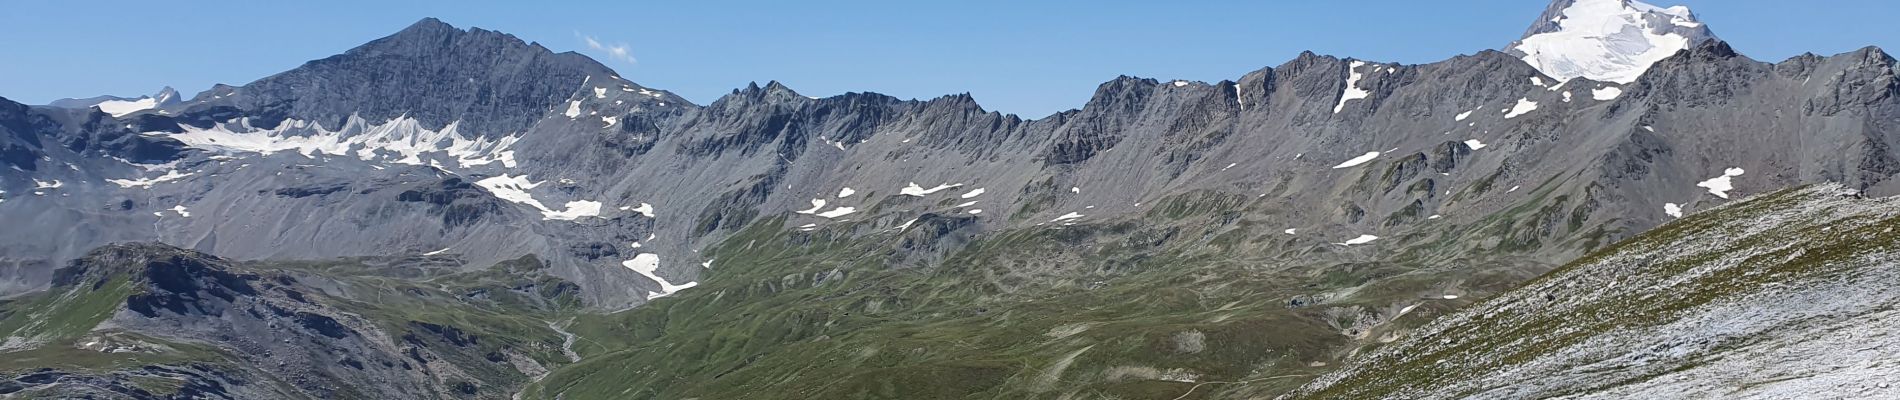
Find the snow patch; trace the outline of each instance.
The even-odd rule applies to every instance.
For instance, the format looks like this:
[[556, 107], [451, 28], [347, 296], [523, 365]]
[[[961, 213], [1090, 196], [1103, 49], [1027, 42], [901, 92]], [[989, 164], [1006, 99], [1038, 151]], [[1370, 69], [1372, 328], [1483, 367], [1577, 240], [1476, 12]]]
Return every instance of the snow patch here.
[[545, 182], [534, 182], [526, 176], [513, 176], [504, 174], [476, 181], [476, 185], [486, 189], [497, 197], [507, 201], [530, 206], [540, 211], [546, 220], [575, 220], [581, 217], [599, 216], [602, 203], [595, 201], [581, 200], [567, 202], [562, 210], [551, 209], [535, 199], [529, 191]]
[[1368, 153], [1346, 161], [1331, 168], [1334, 169], [1343, 169], [1362, 165], [1375, 159], [1382, 154], [1379, 152], [1368, 152]]
[[577, 100], [570, 102], [566, 110], [563, 114], [564, 115], [570, 118], [577, 118], [581, 112], [580, 108], [581, 102]]
[[649, 291], [646, 298], [651, 300], [670, 295], [682, 290], [696, 286], [698, 282], [689, 282], [679, 285], [675, 285], [663, 278], [655, 275], [660, 263], [659, 255], [650, 253], [640, 253], [630, 260], [624, 261], [622, 265], [652, 280], [661, 286], [661, 291], [657, 292]]
[[914, 182], [910, 182], [907, 187], [903, 188], [899, 194], [920, 197], [935, 193], [944, 190], [960, 187], [963, 184], [943, 184], [932, 188], [926, 189], [920, 186]]
[[1675, 203], [1665, 203], [1664, 208], [1665, 214], [1675, 218], [1681, 218], [1683, 215], [1681, 206]]
[[1741, 176], [1746, 172], [1741, 168], [1730, 168], [1725, 170], [1723, 175], [1698, 183], [1696, 186], [1708, 189], [1709, 193], [1721, 198], [1725, 199], [1729, 198], [1728, 192], [1733, 190], [1732, 181], [1733, 177]]
[[855, 207], [838, 207], [838, 208], [828, 211], [816, 214], [816, 216], [827, 218], [834, 218], [850, 214], [855, 212]]
[[855, 194], [855, 190], [849, 187], [843, 187], [837, 196], [839, 198], [847, 198]]
[[1334, 112], [1336, 114], [1342, 111], [1346, 103], [1351, 100], [1363, 99], [1369, 97], [1370, 92], [1359, 88], [1355, 85], [1365, 76], [1357, 71], [1357, 69], [1367, 64], [1361, 61], [1352, 61], [1349, 66], [1348, 70], [1349, 74], [1345, 84], [1345, 88], [1342, 94], [1339, 102], [1336, 106]]
[[157, 177], [136, 179], [107, 179], [107, 181], [118, 185], [125, 188], [140, 187], [148, 188], [155, 184], [179, 179], [193, 175], [190, 173], [181, 173], [176, 170], [170, 170], [165, 174]]
[[1622, 94], [1622, 89], [1615, 87], [1606, 87], [1598, 89], [1593, 89], [1592, 93], [1594, 100], [1603, 101], [1612, 100], [1618, 97]]
[[1487, 147], [1487, 145], [1476, 139], [1472, 139], [1464, 141], [1464, 144], [1473, 150], [1478, 150]]
[[985, 188], [977, 188], [959, 196], [960, 198], [967, 199], [976, 197], [981, 195], [985, 192]]
[[812, 199], [809, 203], [813, 206], [809, 209], [799, 211], [795, 211], [795, 213], [804, 214], [816, 214], [827, 205], [827, 201], [823, 199]]
[[158, 100], [150, 97], [145, 97], [135, 100], [111, 100], [102, 102], [95, 105], [102, 111], [107, 113], [115, 117], [119, 117], [136, 112], [154, 108], [158, 105]]
[[1338, 244], [1341, 246], [1348, 246], [1366, 244], [1380, 239], [1380, 237], [1372, 235], [1362, 235], [1358, 237]]
[[1518, 101], [1514, 107], [1506, 111], [1505, 119], [1509, 119], [1526, 114], [1535, 110], [1538, 108], [1538, 103], [1527, 98], [1523, 98]]

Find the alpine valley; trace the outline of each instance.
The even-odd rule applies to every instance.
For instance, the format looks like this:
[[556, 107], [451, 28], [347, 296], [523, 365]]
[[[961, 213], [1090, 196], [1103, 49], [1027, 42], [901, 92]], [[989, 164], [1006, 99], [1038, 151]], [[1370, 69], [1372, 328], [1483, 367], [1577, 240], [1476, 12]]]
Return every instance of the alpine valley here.
[[749, 85], [705, 105], [627, 80], [600, 62], [500, 33], [426, 18], [394, 34], [241, 86], [218, 85], [186, 99], [170, 89], [139, 98], [102, 97], [33, 105], [0, 100], [0, 398], [199, 399], [835, 399], [1900, 398], [1900, 232], [1900, 164], [1900, 90], [1895, 59], [1877, 48], [1767, 62], [1740, 55], [1688, 10], [1627, 0], [1556, 0], [1516, 43], [1430, 64], [1406, 65], [1309, 53], [1217, 83], [1123, 77], [1101, 84], [1084, 107], [1034, 119], [986, 111], [967, 94], [912, 101], [866, 92], [814, 99], [776, 82]]

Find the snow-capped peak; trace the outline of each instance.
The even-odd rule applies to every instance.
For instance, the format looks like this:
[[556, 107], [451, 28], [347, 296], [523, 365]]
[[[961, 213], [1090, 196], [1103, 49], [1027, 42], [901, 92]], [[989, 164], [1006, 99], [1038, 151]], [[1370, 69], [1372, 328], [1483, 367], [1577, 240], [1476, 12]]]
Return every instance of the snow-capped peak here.
[[97, 107], [102, 111], [117, 117], [150, 109], [166, 107], [180, 103], [182, 100], [178, 98], [178, 93], [172, 88], [168, 86], [163, 88], [157, 93], [136, 98], [126, 98], [110, 96], [101, 96], [85, 99], [64, 99], [56, 100], [49, 105], [57, 107], [80, 109]]
[[1632, 83], [1655, 63], [1703, 41], [1716, 39], [1714, 35], [1686, 6], [1661, 7], [1634, 0], [1556, 0], [1524, 38], [1505, 49], [1543, 73], [1565, 81], [1580, 77], [1600, 81], [1622, 83]]

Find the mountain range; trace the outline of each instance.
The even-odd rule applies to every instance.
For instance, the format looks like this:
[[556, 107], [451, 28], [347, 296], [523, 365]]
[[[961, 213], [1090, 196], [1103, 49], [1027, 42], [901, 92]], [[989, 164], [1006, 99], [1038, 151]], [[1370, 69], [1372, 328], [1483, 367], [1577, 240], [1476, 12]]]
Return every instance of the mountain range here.
[[[1410, 65], [1310, 54], [1217, 83], [1122, 77], [1102, 84], [1083, 107], [1033, 119], [985, 110], [966, 94], [911, 101], [868, 92], [810, 98], [776, 82], [749, 85], [704, 105], [630, 81], [597, 61], [496, 32], [425, 19], [394, 34], [241, 86], [219, 85], [182, 101], [170, 90], [138, 99], [94, 98], [33, 107], [0, 98], [0, 221], [0, 328], [4, 392], [32, 397], [177, 398], [1132, 398], [1700, 397], [1749, 364], [1727, 361], [1592, 373], [1626, 349], [1710, 357], [1775, 351], [1763, 343], [1793, 343], [1838, 356], [1837, 344], [1800, 337], [1858, 321], [1883, 321], [1885, 249], [1863, 236], [1794, 235], [1820, 227], [1883, 229], [1889, 202], [1844, 197], [1895, 194], [1900, 121], [1895, 59], [1877, 48], [1764, 62], [1739, 54], [1687, 9], [1625, 0], [1557, 0], [1516, 43], [1434, 63]], [[1782, 267], [1805, 252], [1836, 255], [1844, 245], [1858, 253], [1820, 262], [1841, 273], [1785, 276], [1867, 291], [1863, 299], [1762, 300], [1829, 293], [1714, 281], [1607, 289], [1592, 280], [1659, 282]], [[1748, 308], [1782, 310], [1735, 337], [1707, 325]], [[1830, 380], [1761, 376], [1779, 383], [1736, 392], [1769, 399]], [[1641, 320], [1696, 343], [1667, 345], [1615, 321]], [[1815, 322], [1815, 303], [1844, 302], [1827, 325], [1777, 326]], [[1563, 314], [1607, 322], [1571, 331]], [[1656, 304], [1654, 293], [1698, 301]]]

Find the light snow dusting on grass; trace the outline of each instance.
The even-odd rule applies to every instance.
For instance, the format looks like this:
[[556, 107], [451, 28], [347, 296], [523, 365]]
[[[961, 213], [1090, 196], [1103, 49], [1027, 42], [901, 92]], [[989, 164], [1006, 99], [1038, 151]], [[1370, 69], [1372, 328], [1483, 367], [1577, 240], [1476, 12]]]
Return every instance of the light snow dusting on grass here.
[[1730, 168], [1725, 170], [1723, 175], [1699, 183], [1695, 186], [1705, 188], [1712, 194], [1723, 199], [1727, 199], [1731, 196], [1726, 192], [1733, 191], [1732, 178], [1741, 176], [1746, 172], [1741, 168]]
[[1353, 167], [1361, 165], [1371, 161], [1382, 155], [1380, 152], [1368, 152], [1368, 153], [1346, 161], [1331, 168], [1334, 169], [1341, 169]]

